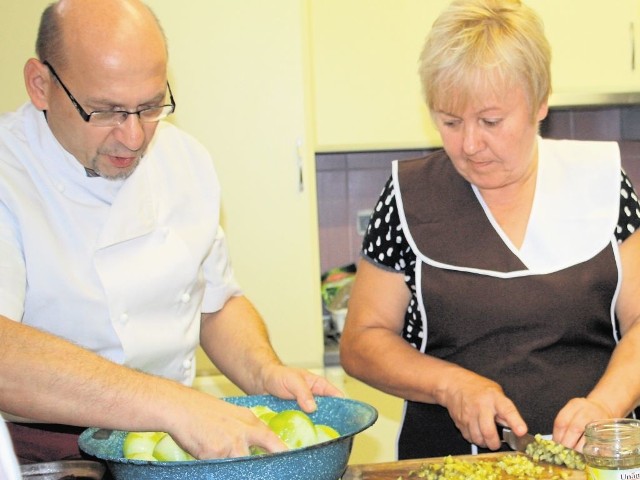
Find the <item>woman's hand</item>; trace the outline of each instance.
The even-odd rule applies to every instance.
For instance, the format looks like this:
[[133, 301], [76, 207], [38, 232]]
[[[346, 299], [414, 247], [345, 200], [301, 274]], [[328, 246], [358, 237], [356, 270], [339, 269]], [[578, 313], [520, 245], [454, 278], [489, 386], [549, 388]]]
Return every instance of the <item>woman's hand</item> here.
[[438, 403], [446, 407], [456, 426], [466, 440], [479, 446], [497, 450], [501, 445], [501, 439], [497, 430], [496, 423], [510, 428], [518, 436], [527, 433], [527, 426], [514, 404], [504, 393], [500, 385], [489, 379], [457, 366], [452, 365], [446, 377], [447, 381], [443, 384], [443, 388], [437, 395]]
[[602, 403], [593, 399], [585, 398], [573, 398], [560, 410], [554, 422], [553, 437], [554, 441], [560, 443], [566, 447], [581, 451], [584, 445], [584, 432], [586, 425], [592, 421], [615, 417], [608, 407]]

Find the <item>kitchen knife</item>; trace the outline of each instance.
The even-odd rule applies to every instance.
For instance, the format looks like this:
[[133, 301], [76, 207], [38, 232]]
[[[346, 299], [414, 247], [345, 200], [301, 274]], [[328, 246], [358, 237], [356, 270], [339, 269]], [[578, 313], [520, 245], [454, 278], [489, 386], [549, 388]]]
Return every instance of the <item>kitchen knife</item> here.
[[[579, 470], [584, 470], [585, 466], [585, 460], [582, 454], [572, 449], [566, 447], [549, 439], [536, 439], [535, 435], [527, 434], [520, 436], [516, 436], [510, 428], [499, 425], [497, 425], [498, 430], [502, 441], [508, 445], [512, 449], [519, 452], [523, 452], [534, 460], [553, 464]], [[527, 453], [527, 448], [531, 444], [535, 444], [531, 447]]]
[[527, 445], [535, 442], [535, 437], [528, 433], [522, 436], [516, 436], [514, 432], [510, 428], [498, 425], [498, 429], [502, 442], [506, 443], [512, 450], [521, 452], [525, 453]]

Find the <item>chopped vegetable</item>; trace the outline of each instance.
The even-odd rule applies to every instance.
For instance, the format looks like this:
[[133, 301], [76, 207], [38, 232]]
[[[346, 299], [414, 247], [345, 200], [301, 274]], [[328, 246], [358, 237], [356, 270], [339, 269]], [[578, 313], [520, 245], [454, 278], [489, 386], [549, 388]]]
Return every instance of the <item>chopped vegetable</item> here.
[[568, 473], [564, 472], [556, 473], [551, 465], [543, 466], [522, 455], [506, 455], [495, 461], [487, 460], [469, 461], [448, 456], [444, 458], [443, 462], [423, 465], [420, 469], [410, 472], [407, 477], [399, 477], [398, 480], [424, 479], [429, 480], [498, 480], [504, 478], [519, 480], [533, 480], [541, 478], [552, 480], [561, 480], [569, 477]]
[[583, 456], [578, 452], [572, 449], [567, 448], [560, 444], [548, 439], [544, 439], [540, 434], [535, 434], [535, 442], [528, 444], [525, 453], [531, 457], [535, 461], [542, 461], [574, 469], [585, 470], [585, 461]]

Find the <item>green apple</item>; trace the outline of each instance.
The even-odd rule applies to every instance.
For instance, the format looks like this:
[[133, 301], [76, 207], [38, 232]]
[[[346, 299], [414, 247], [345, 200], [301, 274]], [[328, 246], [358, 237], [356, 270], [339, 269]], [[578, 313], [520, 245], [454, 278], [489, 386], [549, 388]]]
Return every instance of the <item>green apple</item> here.
[[182, 449], [169, 434], [164, 434], [160, 440], [157, 443], [153, 451], [153, 456], [160, 461], [181, 461], [194, 460], [194, 457]]
[[129, 432], [126, 436], [123, 445], [123, 454], [125, 458], [130, 458], [134, 455], [141, 454], [145, 454], [152, 455], [157, 442], [161, 439], [164, 433], [160, 432]]
[[270, 407], [262, 405], [258, 405], [256, 406], [250, 407], [250, 410], [261, 420], [268, 425], [271, 418], [276, 415], [276, 412], [271, 409]]
[[157, 461], [157, 459], [151, 454], [143, 452], [138, 452], [140, 453], [135, 453], [126, 458], [132, 460], [136, 460], [153, 461]]
[[263, 447], [255, 446], [250, 446], [249, 452], [250, 450], [250, 455], [262, 455], [268, 453]]
[[298, 410], [285, 410], [276, 414], [270, 419], [268, 424], [269, 428], [277, 434], [290, 449], [305, 447], [317, 443], [317, 436], [315, 426], [309, 416], [303, 412]]
[[318, 443], [326, 441], [337, 438], [340, 436], [339, 432], [333, 428], [327, 425], [323, 424], [315, 424], [315, 428], [317, 436], [317, 441]]

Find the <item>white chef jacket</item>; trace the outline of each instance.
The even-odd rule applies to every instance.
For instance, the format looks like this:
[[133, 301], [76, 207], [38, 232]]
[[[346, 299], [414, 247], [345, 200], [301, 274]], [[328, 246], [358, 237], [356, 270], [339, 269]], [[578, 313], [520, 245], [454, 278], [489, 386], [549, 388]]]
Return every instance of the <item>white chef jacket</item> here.
[[127, 180], [111, 180], [87, 176], [84, 167], [58, 143], [48, 127], [44, 114], [28, 103], [18, 111], [0, 116], [0, 314], [63, 337], [118, 363], [190, 384], [195, 374], [195, 349], [199, 344], [200, 313], [218, 311], [230, 297], [241, 293], [235, 281], [219, 221], [220, 189], [211, 158], [202, 145], [169, 123], [160, 122], [147, 152], [137, 168]]
[[22, 479], [21, 471], [16, 457], [11, 439], [7, 428], [5, 422], [0, 419], [0, 480], [18, 480]]

